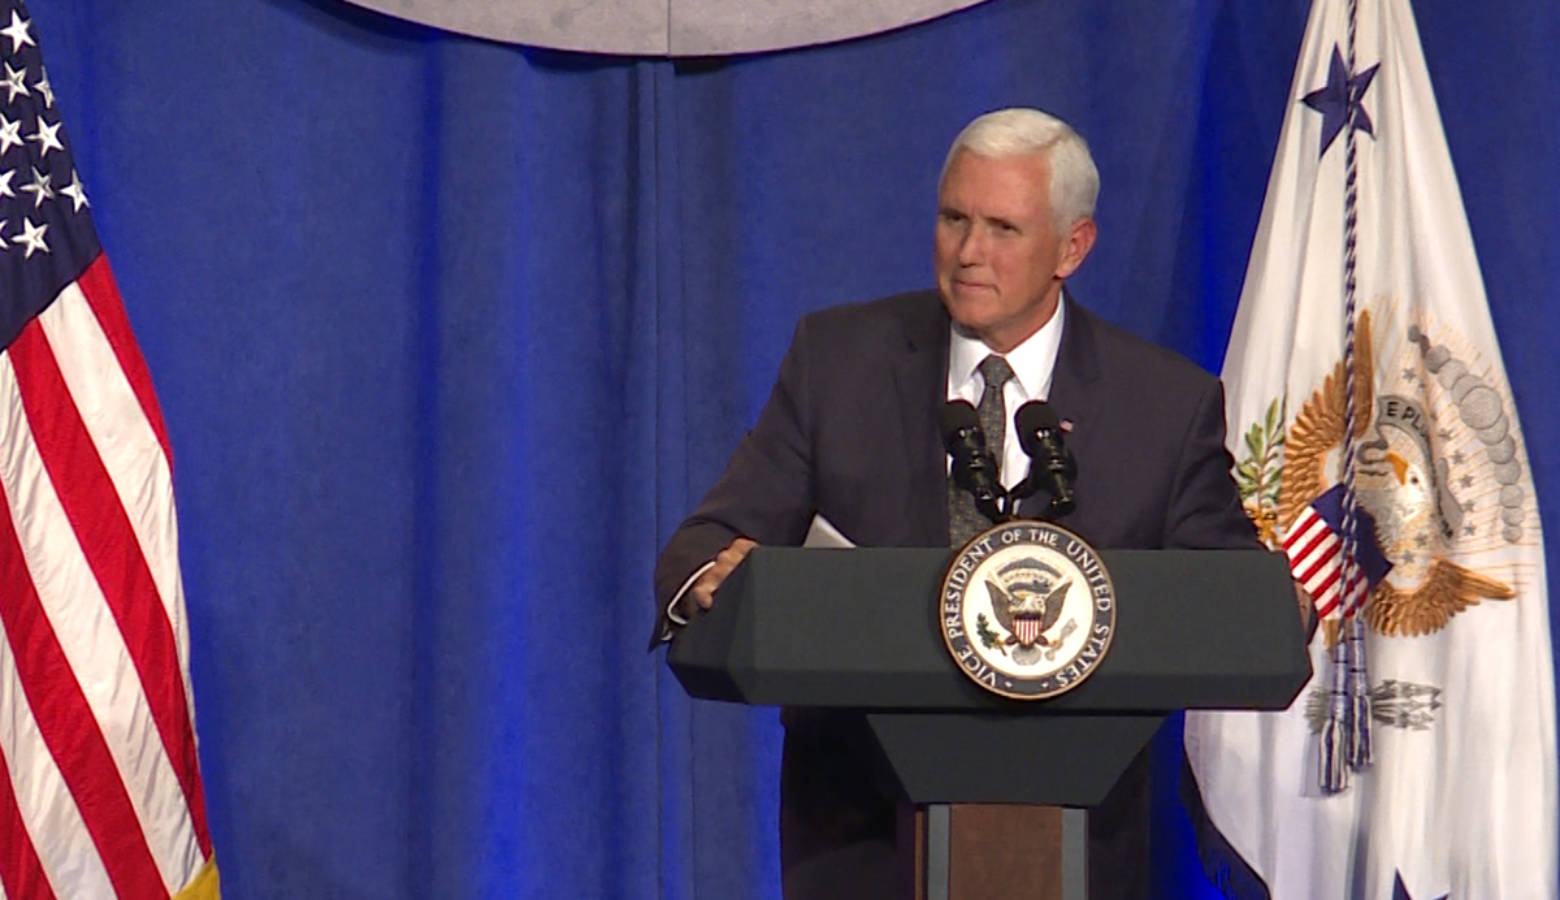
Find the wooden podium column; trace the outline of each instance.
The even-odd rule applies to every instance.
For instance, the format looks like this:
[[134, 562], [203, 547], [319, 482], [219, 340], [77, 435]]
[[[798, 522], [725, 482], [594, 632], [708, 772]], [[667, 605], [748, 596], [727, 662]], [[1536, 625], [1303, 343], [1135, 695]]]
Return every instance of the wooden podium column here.
[[955, 804], [914, 808], [913, 815], [901, 814], [900, 833], [904, 896], [925, 900], [1086, 900], [1086, 812], [1061, 807], [1007, 804]]

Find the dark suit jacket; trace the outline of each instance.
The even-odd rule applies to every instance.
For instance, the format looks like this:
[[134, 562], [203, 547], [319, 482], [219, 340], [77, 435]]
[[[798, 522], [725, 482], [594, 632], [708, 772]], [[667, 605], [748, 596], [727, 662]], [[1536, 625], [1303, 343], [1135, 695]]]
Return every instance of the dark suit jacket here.
[[[759, 422], [738, 446], [724, 474], [663, 550], [656, 569], [657, 634], [667, 602], [689, 574], [742, 534], [762, 544], [798, 544], [815, 514], [823, 515], [856, 544], [876, 546], [948, 546], [946, 463], [936, 420], [946, 397], [949, 320], [936, 292], [920, 292], [821, 311], [802, 318]], [[1069, 299], [1049, 400], [1059, 416], [1074, 423], [1066, 442], [1077, 461], [1076, 511], [1061, 522], [1100, 548], [1255, 548], [1260, 546], [1241, 508], [1224, 443], [1223, 391], [1219, 381], [1190, 362], [1098, 319]], [[806, 819], [783, 836], [786, 856], [818, 835], [837, 842], [882, 826], [882, 809], [859, 794], [863, 771], [841, 763], [867, 739], [845, 718], [788, 712], [782, 803], [787, 824]], [[1146, 816], [1146, 791], [1124, 784], [1131, 802], [1116, 815], [1097, 809], [1090, 841]], [[1146, 870], [1146, 848], [1133, 839], [1120, 852], [1143, 855], [1129, 861], [1132, 870]]]

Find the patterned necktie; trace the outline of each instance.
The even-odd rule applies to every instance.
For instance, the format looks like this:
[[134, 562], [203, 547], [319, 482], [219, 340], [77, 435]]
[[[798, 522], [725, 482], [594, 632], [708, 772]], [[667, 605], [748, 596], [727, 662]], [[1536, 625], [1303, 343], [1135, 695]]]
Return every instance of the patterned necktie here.
[[[1000, 464], [1002, 458], [1006, 416], [1002, 387], [1015, 375], [1004, 357], [993, 354], [986, 357], [978, 367], [985, 385], [977, 410], [978, 416], [987, 446]], [[991, 521], [977, 509], [972, 495], [958, 486], [951, 473], [948, 480], [949, 500], [949, 537], [952, 546], [961, 546], [972, 537], [991, 526]]]

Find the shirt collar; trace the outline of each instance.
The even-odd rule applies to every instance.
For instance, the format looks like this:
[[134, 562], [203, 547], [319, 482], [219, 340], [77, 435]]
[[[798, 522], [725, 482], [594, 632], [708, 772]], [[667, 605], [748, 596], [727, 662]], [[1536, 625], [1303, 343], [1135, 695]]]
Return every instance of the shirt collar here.
[[[1042, 328], [1004, 355], [1013, 371], [1026, 400], [1047, 400], [1058, 353], [1067, 303], [1065, 298], [1059, 298], [1056, 311]], [[984, 385], [976, 370], [980, 363], [993, 352], [979, 339], [960, 332], [956, 326], [950, 325], [950, 340], [947, 399], [964, 399], [976, 404]]]

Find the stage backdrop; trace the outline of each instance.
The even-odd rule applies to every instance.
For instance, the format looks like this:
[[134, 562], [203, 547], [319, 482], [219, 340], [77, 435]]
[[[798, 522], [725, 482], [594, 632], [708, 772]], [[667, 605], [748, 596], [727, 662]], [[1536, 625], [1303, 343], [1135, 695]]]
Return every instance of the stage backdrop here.
[[[767, 55], [675, 61], [541, 51], [442, 33], [331, 0], [38, 0], [32, 13], [94, 213], [162, 398], [174, 450], [201, 750], [218, 855], [229, 898], [776, 898], [777, 715], [688, 701], [643, 643], [651, 617], [650, 573], [656, 549], [714, 478], [765, 396], [796, 317], [807, 310], [929, 284], [934, 182], [947, 142], [968, 118], [999, 105], [1035, 104], [1072, 120], [1093, 145], [1102, 174], [1101, 241], [1073, 287], [1100, 314], [1217, 370], [1257, 219], [1306, 12], [1305, 0], [996, 0], [923, 24], [846, 43]], [[1521, 0], [1419, 4], [1419, 23], [1532, 458], [1551, 553], [1560, 547], [1560, 419], [1551, 396], [1560, 330], [1551, 295], [1560, 263], [1560, 57], [1560, 7]], [[1204, 891], [1167, 783], [1153, 862], [1163, 898]], [[1163, 774], [1174, 775], [1176, 737], [1161, 739]]]

